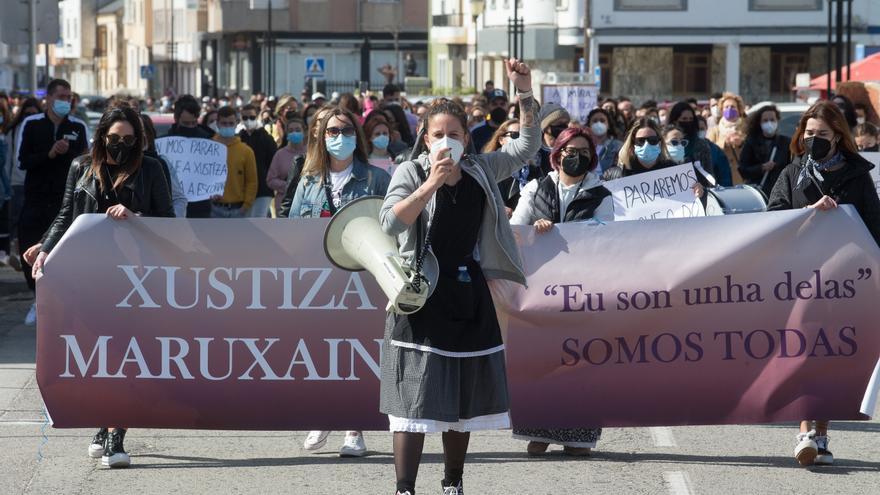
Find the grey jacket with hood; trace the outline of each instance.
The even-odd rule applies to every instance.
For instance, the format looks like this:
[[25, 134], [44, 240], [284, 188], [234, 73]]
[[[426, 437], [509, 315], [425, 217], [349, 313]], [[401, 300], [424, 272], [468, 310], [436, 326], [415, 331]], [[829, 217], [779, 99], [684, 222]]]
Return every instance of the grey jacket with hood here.
[[[479, 183], [486, 195], [487, 200], [483, 215], [475, 256], [488, 279], [506, 279], [525, 285], [525, 278], [519, 253], [504, 207], [503, 199], [497, 184], [522, 168], [522, 164], [535, 156], [541, 145], [541, 132], [536, 113], [537, 104], [530, 97], [523, 102], [523, 113], [530, 112], [533, 118], [523, 120], [519, 138], [508, 142], [499, 151], [477, 155], [469, 155], [462, 158], [460, 164], [462, 171], [470, 175]], [[395, 215], [392, 209], [395, 204], [411, 195], [422, 183], [416, 168], [421, 167], [427, 176], [430, 170], [430, 160], [426, 152], [414, 160], [405, 162], [397, 168], [391, 180], [380, 214], [380, 221], [383, 229], [387, 234], [396, 236], [401, 256], [409, 262], [416, 253], [416, 224], [407, 225]], [[420, 215], [423, 237], [428, 231], [429, 220], [433, 216], [436, 200], [436, 192]], [[525, 120], [531, 120], [527, 126]]]

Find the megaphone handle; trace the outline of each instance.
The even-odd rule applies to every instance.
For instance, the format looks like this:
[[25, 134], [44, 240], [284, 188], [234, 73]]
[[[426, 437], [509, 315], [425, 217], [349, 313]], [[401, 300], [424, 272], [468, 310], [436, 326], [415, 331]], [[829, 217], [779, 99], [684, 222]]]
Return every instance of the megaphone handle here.
[[[412, 285], [416, 292], [421, 292], [422, 272], [424, 261], [430, 248], [431, 240], [431, 233], [434, 222], [432, 222], [424, 238], [424, 242], [422, 239], [422, 231], [423, 229], [421, 215], [418, 216], [417, 223], [417, 251], [416, 249], [417, 256], [415, 266], [415, 274]], [[435, 218], [437, 213], [435, 209]]]

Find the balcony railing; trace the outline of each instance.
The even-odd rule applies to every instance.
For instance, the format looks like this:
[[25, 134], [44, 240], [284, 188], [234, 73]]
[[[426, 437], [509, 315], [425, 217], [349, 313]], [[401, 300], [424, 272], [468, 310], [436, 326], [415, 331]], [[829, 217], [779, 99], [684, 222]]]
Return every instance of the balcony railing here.
[[436, 27], [464, 27], [463, 20], [464, 22], [464, 18], [463, 14], [448, 14], [444, 15], [436, 15], [432, 16], [432, 25]]

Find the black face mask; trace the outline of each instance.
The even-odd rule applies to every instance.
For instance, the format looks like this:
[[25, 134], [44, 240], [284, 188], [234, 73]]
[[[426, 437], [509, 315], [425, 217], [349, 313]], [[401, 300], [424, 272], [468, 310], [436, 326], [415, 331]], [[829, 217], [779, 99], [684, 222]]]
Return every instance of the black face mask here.
[[810, 157], [817, 161], [827, 157], [831, 149], [832, 144], [829, 140], [816, 136], [812, 136], [804, 140], [806, 150]]
[[490, 113], [490, 119], [494, 125], [499, 126], [507, 120], [507, 113], [504, 108], [494, 108]]
[[677, 125], [684, 131], [686, 135], [692, 137], [698, 134], [699, 129], [697, 121], [682, 122], [680, 120]]
[[129, 160], [134, 146], [128, 146], [121, 142], [114, 144], [108, 144], [107, 149], [109, 156], [119, 165], [125, 164]]
[[574, 177], [579, 177], [587, 173], [592, 157], [579, 154], [572, 156], [564, 156], [561, 163], [563, 172], [569, 176]]
[[551, 136], [555, 139], [559, 137], [559, 135], [569, 126], [565, 125], [555, 125], [549, 127], [549, 132]]

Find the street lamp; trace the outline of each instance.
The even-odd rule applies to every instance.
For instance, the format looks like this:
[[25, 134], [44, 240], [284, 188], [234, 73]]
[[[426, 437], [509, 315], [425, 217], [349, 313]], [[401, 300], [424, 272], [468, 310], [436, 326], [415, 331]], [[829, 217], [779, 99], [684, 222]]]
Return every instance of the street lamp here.
[[478, 30], [477, 21], [479, 16], [484, 13], [485, 5], [485, 0], [470, 0], [470, 6], [474, 29], [474, 56], [473, 79], [473, 86], [476, 92], [479, 87], [478, 69], [479, 65], [478, 56]]

